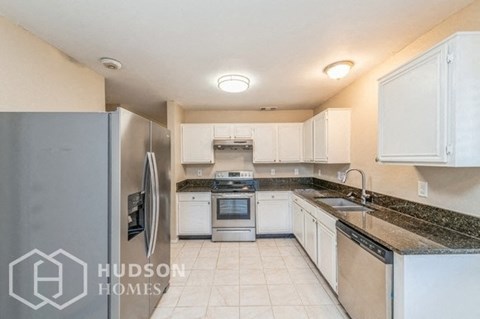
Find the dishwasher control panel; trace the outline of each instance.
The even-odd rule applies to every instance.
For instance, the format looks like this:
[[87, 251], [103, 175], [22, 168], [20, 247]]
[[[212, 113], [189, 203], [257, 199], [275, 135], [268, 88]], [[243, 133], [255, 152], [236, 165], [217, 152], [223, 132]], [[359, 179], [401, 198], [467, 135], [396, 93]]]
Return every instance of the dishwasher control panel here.
[[337, 221], [336, 225], [337, 229], [348, 237], [353, 241], [363, 247], [373, 255], [384, 262], [384, 263], [391, 264], [393, 263], [393, 252], [390, 250], [377, 243], [373, 240], [369, 238], [348, 226], [341, 222], [342, 221]]

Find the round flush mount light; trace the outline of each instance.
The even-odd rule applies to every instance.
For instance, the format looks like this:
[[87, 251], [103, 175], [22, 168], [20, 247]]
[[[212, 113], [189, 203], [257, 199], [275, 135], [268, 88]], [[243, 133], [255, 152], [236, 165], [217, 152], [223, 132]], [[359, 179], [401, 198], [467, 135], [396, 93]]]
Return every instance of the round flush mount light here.
[[238, 93], [246, 91], [249, 87], [250, 83], [250, 81], [247, 77], [240, 75], [234, 75], [230, 74], [232, 75], [224, 75], [217, 79], [218, 87], [220, 90], [230, 93]]
[[344, 61], [340, 61], [330, 64], [324, 68], [324, 72], [332, 79], [340, 79], [346, 76], [354, 65], [355, 64], [351, 61], [346, 60]]
[[100, 57], [100, 61], [104, 66], [105, 67], [111, 70], [117, 70], [121, 69], [122, 65], [120, 62], [114, 59], [106, 57], [102, 57], [101, 59]]

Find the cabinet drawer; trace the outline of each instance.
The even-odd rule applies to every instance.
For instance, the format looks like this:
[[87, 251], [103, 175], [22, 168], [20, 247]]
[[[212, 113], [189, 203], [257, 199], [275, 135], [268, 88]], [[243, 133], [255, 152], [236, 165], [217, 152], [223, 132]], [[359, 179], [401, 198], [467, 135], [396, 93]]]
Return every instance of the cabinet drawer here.
[[335, 227], [336, 221], [337, 219], [322, 210], [317, 208], [316, 213], [318, 221], [322, 223], [325, 227], [334, 233], [336, 232], [336, 225]]
[[288, 200], [290, 196], [290, 192], [257, 192], [256, 194], [257, 200]]
[[190, 192], [186, 192], [184, 193], [177, 193], [178, 199], [178, 201], [210, 201], [211, 199], [211, 193], [198, 193]]

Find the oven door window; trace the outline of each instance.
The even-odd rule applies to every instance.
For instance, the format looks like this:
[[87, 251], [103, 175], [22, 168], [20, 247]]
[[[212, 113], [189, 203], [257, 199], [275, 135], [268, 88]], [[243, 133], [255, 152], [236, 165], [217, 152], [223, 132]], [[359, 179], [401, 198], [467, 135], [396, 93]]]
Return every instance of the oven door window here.
[[250, 220], [250, 198], [218, 198], [217, 201], [217, 216], [216, 216], [218, 220]]

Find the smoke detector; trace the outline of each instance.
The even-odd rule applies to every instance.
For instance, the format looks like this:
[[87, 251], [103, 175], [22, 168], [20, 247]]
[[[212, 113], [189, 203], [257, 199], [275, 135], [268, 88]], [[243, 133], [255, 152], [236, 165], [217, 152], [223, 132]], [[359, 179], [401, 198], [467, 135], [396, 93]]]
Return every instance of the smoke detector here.
[[121, 69], [122, 65], [120, 62], [114, 59], [106, 57], [102, 57], [101, 59], [100, 57], [100, 61], [104, 66], [105, 67], [111, 70], [117, 70]]

